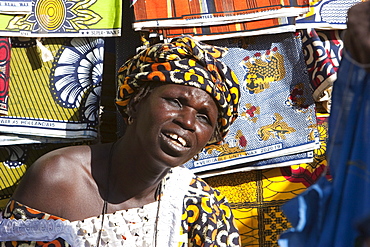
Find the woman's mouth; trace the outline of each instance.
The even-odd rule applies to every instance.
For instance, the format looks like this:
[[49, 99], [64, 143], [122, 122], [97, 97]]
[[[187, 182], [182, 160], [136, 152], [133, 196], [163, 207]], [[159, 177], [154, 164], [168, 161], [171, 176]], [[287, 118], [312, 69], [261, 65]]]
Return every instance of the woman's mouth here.
[[182, 137], [174, 133], [169, 133], [171, 134], [166, 134], [166, 136], [170, 138], [171, 142], [182, 147], [186, 147], [187, 145], [187, 141]]

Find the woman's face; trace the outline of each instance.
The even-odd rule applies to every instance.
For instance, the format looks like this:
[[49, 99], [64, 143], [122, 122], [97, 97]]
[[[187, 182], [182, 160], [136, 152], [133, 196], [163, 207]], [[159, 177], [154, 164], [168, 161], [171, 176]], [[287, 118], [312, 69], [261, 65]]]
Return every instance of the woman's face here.
[[140, 101], [137, 106], [134, 114], [136, 129], [136, 135], [141, 148], [148, 154], [157, 161], [163, 162], [167, 166], [174, 167], [183, 164], [194, 156], [205, 146], [212, 136], [215, 130], [217, 124], [218, 110], [216, 103], [210, 95], [204, 91], [195, 87], [172, 84], [166, 84], [156, 88], [145, 98]]

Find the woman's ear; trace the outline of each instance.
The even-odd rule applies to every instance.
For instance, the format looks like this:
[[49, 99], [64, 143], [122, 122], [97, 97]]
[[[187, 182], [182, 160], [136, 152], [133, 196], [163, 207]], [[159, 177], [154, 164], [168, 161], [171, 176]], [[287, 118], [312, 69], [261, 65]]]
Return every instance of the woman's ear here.
[[133, 117], [131, 118], [136, 118], [138, 109], [141, 101], [142, 99], [143, 98], [139, 98], [139, 99], [135, 97], [134, 97], [132, 98], [131, 98], [127, 106], [127, 112], [128, 116]]
[[[143, 100], [144, 101], [150, 95], [152, 90], [156, 87], [158, 83], [156, 84], [147, 84], [139, 89], [138, 90], [130, 100], [127, 106], [127, 114], [133, 118], [136, 118], [137, 116], [138, 111]], [[151, 85], [155, 85], [153, 86], [149, 86]]]
[[146, 96], [142, 97], [136, 97], [132, 98], [127, 106], [127, 112], [128, 116], [129, 116], [134, 119], [136, 118], [141, 105], [142, 105], [142, 102], [146, 100]]

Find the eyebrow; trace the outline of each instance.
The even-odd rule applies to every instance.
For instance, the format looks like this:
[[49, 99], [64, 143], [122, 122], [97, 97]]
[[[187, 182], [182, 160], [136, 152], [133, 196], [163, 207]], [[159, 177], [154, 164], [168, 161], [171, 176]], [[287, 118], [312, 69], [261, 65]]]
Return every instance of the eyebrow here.
[[[210, 101], [206, 101], [208, 102], [203, 102], [202, 107], [196, 110], [200, 113], [205, 114], [210, 117], [212, 116], [210, 108], [212, 105]], [[180, 99], [180, 102], [185, 102], [187, 104], [192, 101], [191, 100], [187, 95], [189, 94], [185, 93], [177, 97]], [[217, 120], [219, 116], [219, 109], [217, 105], [218, 104], [215, 104], [216, 108], [216, 113], [217, 113], [215, 118], [217, 122]], [[212, 102], [216, 103], [213, 101], [212, 101]]]

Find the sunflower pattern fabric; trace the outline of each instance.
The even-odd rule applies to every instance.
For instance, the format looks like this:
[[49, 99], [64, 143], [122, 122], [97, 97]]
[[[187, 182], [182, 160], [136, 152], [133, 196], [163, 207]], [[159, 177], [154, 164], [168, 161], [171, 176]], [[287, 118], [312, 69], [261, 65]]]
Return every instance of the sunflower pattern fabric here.
[[199, 159], [187, 162], [185, 166], [197, 173], [206, 176], [242, 171], [280, 167], [309, 162], [313, 162], [313, 151], [318, 145], [315, 110], [315, 105], [312, 95], [312, 91], [302, 50], [302, 42], [299, 34], [293, 33], [284, 33], [277, 35], [267, 35], [249, 38], [242, 38], [228, 39], [210, 42], [211, 44], [228, 48], [229, 52], [220, 60], [228, 65], [236, 74], [240, 83], [240, 104], [238, 117], [231, 127], [229, 132], [220, 145], [208, 145], [199, 155]]
[[[241, 246], [239, 235], [231, 209], [225, 197], [218, 191], [213, 189], [203, 180], [190, 174], [189, 171], [183, 171], [184, 168], [174, 168], [178, 170], [165, 178], [163, 194], [161, 197], [174, 193], [179, 194], [174, 182], [170, 188], [167, 182], [175, 177], [181, 177], [180, 180], [190, 182], [184, 189], [184, 196], [182, 196], [180, 201], [170, 205], [169, 210], [174, 210], [172, 205], [179, 204], [180, 220], [179, 228], [173, 230], [177, 232], [169, 237], [175, 236], [176, 244], [161, 245], [159, 246], [196, 246], [220, 246], [237, 247]], [[65, 219], [33, 209], [11, 199], [3, 213], [3, 218], [13, 220], [37, 219], [60, 220], [66, 222]], [[145, 222], [156, 218], [156, 211], [162, 212], [162, 206], [168, 211], [166, 207], [168, 201], [162, 201], [158, 204], [153, 203], [143, 206], [144, 211], [138, 209], [140, 214], [135, 211], [136, 216], [130, 219], [138, 225], [142, 225], [144, 229], [147, 227]], [[95, 246], [97, 233], [94, 229], [94, 222], [101, 222], [94, 217], [79, 222], [71, 223], [77, 226], [77, 234], [80, 236], [87, 236], [81, 246], [85, 246], [86, 242]], [[28, 243], [34, 246], [49, 246], [54, 243], [57, 246], [70, 246], [62, 237], [45, 242], [39, 241], [30, 243], [30, 241], [2, 241], [3, 246], [8, 247], [23, 246]], [[108, 242], [114, 246], [151, 246], [152, 237], [147, 238], [151, 242], [143, 245], [139, 244], [130, 245], [126, 243], [132, 238], [138, 238], [137, 234], [146, 233], [133, 230], [132, 237], [128, 235], [120, 236], [118, 242], [112, 239], [103, 239], [103, 244]], [[168, 232], [167, 227], [171, 227], [173, 218], [171, 217], [168, 222], [161, 222], [162, 214], [159, 212], [159, 232], [163, 231]], [[143, 218], [141, 223], [138, 219], [141, 215], [145, 216], [147, 212], [143, 212], [150, 207], [155, 211], [148, 214], [151, 219]], [[7, 234], [0, 237], [0, 241], [5, 235], [14, 236], [13, 233], [6, 232], [8, 228], [1, 228], [0, 224], [0, 232]], [[118, 225], [107, 223], [107, 226], [115, 225], [114, 232], [119, 233]], [[113, 215], [121, 215], [121, 211], [117, 211]], [[115, 222], [111, 219], [117, 216], [110, 216], [109, 221]], [[91, 226], [87, 226], [85, 222], [91, 222]], [[124, 212], [121, 217], [125, 218]], [[161, 206], [157, 210], [157, 205]], [[10, 222], [6, 220], [6, 225]], [[121, 225], [121, 229], [126, 227]], [[175, 197], [167, 197], [171, 199]]]
[[97, 138], [99, 121], [101, 87], [103, 68], [104, 46], [104, 40], [99, 38], [52, 38], [40, 40], [44, 46], [53, 53], [53, 59], [46, 62], [42, 61], [36, 38], [24, 39], [12, 38], [12, 65], [10, 70], [11, 84], [9, 89], [12, 93], [8, 103], [8, 116], [0, 116], [0, 142], [4, 145], [11, 145], [31, 143], [39, 143], [72, 142], [84, 140], [91, 140]]
[[11, 50], [11, 46], [10, 39], [8, 38], [0, 37], [0, 116], [3, 115], [7, 115], [8, 111], [8, 104], [9, 84], [9, 78], [10, 64]]
[[75, 0], [71, 1], [61, 0], [13, 0], [11, 1], [0, 1], [1, 10], [0, 11], [0, 35], [8, 37], [102, 37], [121, 36], [122, 0]]
[[124, 64], [118, 71], [118, 89], [116, 103], [123, 108], [124, 113], [129, 100], [135, 91], [146, 82], [151, 81], [162, 83], [172, 83], [200, 88], [210, 94], [218, 104], [221, 112], [221, 116], [218, 121], [221, 128], [221, 133], [224, 137], [229, 129], [231, 123], [236, 119], [238, 111], [239, 95], [239, 84], [236, 75], [222, 62], [218, 61], [227, 51], [227, 49], [212, 46], [204, 44], [193, 39], [189, 36], [182, 36], [174, 39], [169, 43], [162, 43], [156, 44], [142, 51]]

